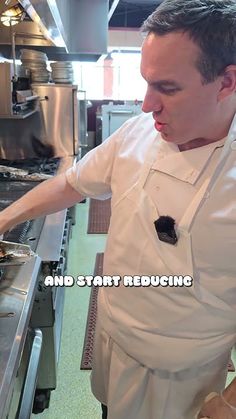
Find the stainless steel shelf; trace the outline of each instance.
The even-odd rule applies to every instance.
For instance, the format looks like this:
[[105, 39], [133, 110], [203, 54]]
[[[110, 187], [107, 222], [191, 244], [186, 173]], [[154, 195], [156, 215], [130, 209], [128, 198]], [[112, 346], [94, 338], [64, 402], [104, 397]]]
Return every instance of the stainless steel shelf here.
[[0, 115], [0, 119], [24, 119], [28, 117], [38, 111], [38, 109], [33, 109], [35, 110], [31, 110], [24, 113], [19, 114], [7, 115]]

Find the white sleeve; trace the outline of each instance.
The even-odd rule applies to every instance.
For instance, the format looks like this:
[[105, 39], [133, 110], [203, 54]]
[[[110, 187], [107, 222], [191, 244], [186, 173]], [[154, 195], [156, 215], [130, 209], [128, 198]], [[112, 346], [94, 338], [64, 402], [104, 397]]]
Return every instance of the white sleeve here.
[[113, 167], [115, 158], [118, 153], [121, 143], [124, 138], [128, 121], [126, 123], [100, 145], [86, 154], [81, 160], [77, 162], [74, 166], [67, 170], [66, 175], [68, 181], [72, 187], [84, 196], [103, 200], [109, 198], [111, 195], [111, 180]]

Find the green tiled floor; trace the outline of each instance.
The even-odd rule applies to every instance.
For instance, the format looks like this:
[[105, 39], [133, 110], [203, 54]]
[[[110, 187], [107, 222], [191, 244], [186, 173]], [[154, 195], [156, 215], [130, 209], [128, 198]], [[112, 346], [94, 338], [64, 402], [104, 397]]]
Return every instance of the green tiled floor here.
[[[62, 338], [58, 377], [58, 385], [56, 391], [53, 391], [51, 395], [50, 408], [46, 410], [40, 415], [32, 415], [32, 419], [100, 419], [101, 417], [99, 404], [90, 392], [90, 372], [80, 370], [80, 365], [87, 315], [87, 309], [90, 292], [90, 288], [81, 288], [75, 285], [71, 288], [66, 289]], [[86, 235], [87, 225], [88, 203], [82, 204], [77, 205], [77, 224], [73, 228], [73, 234], [70, 244], [68, 267], [67, 274], [75, 277], [79, 275], [87, 275], [93, 273], [96, 253], [104, 251], [106, 235]]]
[[[52, 392], [50, 408], [46, 410], [41, 415], [32, 415], [32, 419], [101, 419], [100, 405], [92, 395], [90, 391], [90, 384], [89, 380], [90, 372], [80, 370], [80, 364], [87, 314], [87, 309], [90, 292], [90, 288], [80, 288], [76, 286], [66, 289], [66, 293], [61, 350], [61, 356], [59, 365], [58, 384], [56, 391]], [[104, 251], [106, 235], [86, 235], [87, 225], [88, 203], [77, 205], [77, 224], [73, 228], [73, 235], [70, 245], [68, 268], [68, 275], [76, 276], [81, 275], [87, 275], [93, 273], [95, 258], [96, 253]], [[236, 373], [228, 373], [228, 384], [233, 378]], [[233, 359], [236, 365], [236, 352], [234, 349], [233, 354]]]

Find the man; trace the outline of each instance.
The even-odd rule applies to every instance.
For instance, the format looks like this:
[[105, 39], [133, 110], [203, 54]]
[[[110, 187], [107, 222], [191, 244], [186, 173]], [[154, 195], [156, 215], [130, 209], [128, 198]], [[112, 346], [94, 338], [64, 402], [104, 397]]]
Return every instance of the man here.
[[[100, 402], [108, 407], [108, 419], [186, 419], [208, 417], [215, 419], [236, 419], [236, 380], [220, 394], [224, 388], [230, 350], [236, 340], [236, 288], [235, 284], [236, 204], [236, 151], [236, 37], [236, 0], [165, 0], [142, 26], [146, 35], [142, 50], [141, 72], [147, 83], [147, 92], [143, 105], [144, 114], [127, 122], [107, 140], [66, 173], [40, 185], [0, 214], [0, 233], [20, 222], [69, 206], [86, 196], [104, 199], [112, 195], [112, 214], [104, 262], [104, 274], [125, 276], [130, 279], [127, 287], [122, 281], [119, 286], [99, 289], [98, 318], [92, 378], [92, 390]], [[157, 220], [166, 215], [174, 219], [178, 242], [165, 232], [161, 232]], [[192, 286], [173, 287], [174, 276], [193, 278]], [[151, 286], [144, 286], [143, 278], [154, 281]], [[203, 402], [208, 394], [215, 392], [209, 401]], [[162, 278], [162, 287], [157, 285], [158, 278]]]

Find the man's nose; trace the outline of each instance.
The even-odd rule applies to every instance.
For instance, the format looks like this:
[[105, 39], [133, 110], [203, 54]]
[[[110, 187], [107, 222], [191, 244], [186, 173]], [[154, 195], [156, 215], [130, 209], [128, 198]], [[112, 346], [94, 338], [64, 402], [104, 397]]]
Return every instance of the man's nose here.
[[156, 91], [155, 93], [148, 88], [142, 105], [142, 111], [146, 113], [153, 112], [160, 112], [162, 109], [162, 105], [159, 94]]

